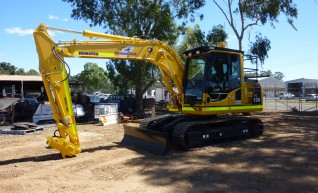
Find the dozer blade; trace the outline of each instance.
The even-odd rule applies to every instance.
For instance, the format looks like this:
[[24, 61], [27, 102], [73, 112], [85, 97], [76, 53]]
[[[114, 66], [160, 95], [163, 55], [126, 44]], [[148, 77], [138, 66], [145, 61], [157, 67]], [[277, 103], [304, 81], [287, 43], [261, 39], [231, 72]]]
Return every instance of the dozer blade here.
[[123, 124], [125, 134], [123, 139], [122, 142], [126, 145], [130, 146], [130, 145], [140, 149], [145, 150], [151, 153], [162, 155], [163, 155], [167, 152], [169, 144], [169, 133], [167, 132], [161, 132], [144, 129], [139, 127], [139, 124], [133, 123]]

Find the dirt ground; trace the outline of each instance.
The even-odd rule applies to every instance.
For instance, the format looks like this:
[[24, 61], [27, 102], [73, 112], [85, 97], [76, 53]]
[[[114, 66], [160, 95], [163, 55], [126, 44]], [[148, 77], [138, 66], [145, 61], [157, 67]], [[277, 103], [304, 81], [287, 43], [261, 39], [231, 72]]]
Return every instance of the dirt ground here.
[[23, 135], [0, 135], [0, 192], [4, 193], [25, 192], [39, 193], [88, 192], [129, 192], [157, 193], [170, 192], [174, 193], [207, 192], [276, 192], [318, 192], [318, 123], [317, 114], [282, 112], [262, 112], [255, 115], [263, 120], [265, 128], [264, 135], [259, 138], [229, 142], [187, 151], [172, 148], [166, 156], [160, 156], [137, 150], [132, 147], [125, 147], [121, 143], [124, 133], [121, 123], [107, 126], [89, 125], [79, 125], [78, 129], [83, 152], [74, 158], [62, 159], [56, 150], [47, 148], [45, 137], [53, 134], [55, 127], [47, 128], [40, 132]]

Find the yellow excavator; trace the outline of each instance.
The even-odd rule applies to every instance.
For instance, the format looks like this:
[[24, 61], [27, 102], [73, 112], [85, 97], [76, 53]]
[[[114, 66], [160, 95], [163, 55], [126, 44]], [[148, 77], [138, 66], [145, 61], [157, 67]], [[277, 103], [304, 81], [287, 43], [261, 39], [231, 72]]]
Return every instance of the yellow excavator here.
[[[89, 31], [85, 30], [81, 32], [49, 27], [44, 24], [40, 24], [33, 33], [39, 60], [39, 68], [48, 97], [59, 134], [55, 132], [53, 137], [47, 137], [48, 145], [58, 150], [63, 158], [73, 156], [81, 152], [80, 143], [76, 126], [68, 80], [69, 74], [69, 67], [63, 58], [93, 58], [127, 60], [143, 61], [151, 63], [159, 68], [164, 83], [171, 96], [168, 106], [168, 110], [175, 113], [154, 118], [144, 119], [139, 127], [124, 126], [125, 133], [123, 143], [136, 146], [160, 154], [165, 154], [170, 144], [173, 143], [185, 149], [201, 146], [225, 139], [241, 137], [245, 138], [258, 136], [263, 133], [263, 122], [257, 118], [244, 115], [263, 110], [263, 102], [262, 89], [257, 80], [251, 80], [244, 77], [243, 52], [221, 46], [203, 46], [184, 52], [187, 58], [185, 63], [181, 60], [176, 52], [168, 45], [162, 41], [150, 39], [143, 39], [136, 37], [126, 37]], [[54, 42], [50, 35], [48, 30], [55, 30], [70, 33], [81, 34], [86, 37], [93, 38], [86, 41], [70, 40]]]

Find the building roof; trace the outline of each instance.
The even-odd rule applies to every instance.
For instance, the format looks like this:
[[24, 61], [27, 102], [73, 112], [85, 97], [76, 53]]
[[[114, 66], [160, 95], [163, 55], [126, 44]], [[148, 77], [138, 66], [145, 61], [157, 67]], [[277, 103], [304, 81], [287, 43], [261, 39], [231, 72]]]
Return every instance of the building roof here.
[[37, 75], [0, 75], [0, 81], [40, 81], [38, 82], [42, 81], [42, 77]]
[[318, 79], [312, 79], [300, 78], [298, 79], [286, 81], [284, 82], [289, 83], [297, 83], [312, 82], [318, 82]]
[[[261, 78], [257, 78], [259, 83], [261, 84], [263, 88], [285, 88], [285, 86], [284, 82], [275, 78], [271, 77], [259, 77]], [[252, 79], [257, 79], [255, 78], [249, 78]]]

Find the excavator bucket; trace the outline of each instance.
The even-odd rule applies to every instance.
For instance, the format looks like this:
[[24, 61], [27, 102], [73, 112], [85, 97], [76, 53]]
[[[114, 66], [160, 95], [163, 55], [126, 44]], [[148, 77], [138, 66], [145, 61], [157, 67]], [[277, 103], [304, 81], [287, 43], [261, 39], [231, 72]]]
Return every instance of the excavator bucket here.
[[162, 155], [166, 154], [169, 144], [169, 133], [167, 132], [163, 132], [153, 131], [148, 129], [140, 128], [140, 124], [134, 123], [123, 124], [125, 134], [123, 140], [122, 139], [123, 144], [130, 146], [133, 146], [139, 149], [145, 150], [151, 153]]

